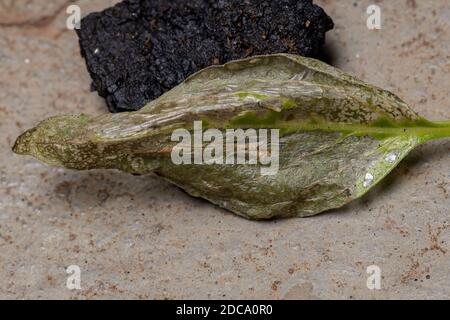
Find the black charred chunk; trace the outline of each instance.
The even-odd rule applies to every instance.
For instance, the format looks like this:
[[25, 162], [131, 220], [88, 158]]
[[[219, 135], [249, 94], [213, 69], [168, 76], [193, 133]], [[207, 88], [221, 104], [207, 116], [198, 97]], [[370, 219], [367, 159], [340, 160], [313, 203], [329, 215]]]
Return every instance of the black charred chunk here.
[[318, 55], [325, 38], [325, 33], [333, 28], [333, 22], [321, 8], [312, 4], [312, 0], [126, 0], [100, 13], [92, 13], [82, 20], [81, 29], [77, 31], [80, 41], [81, 51], [93, 81], [93, 87], [106, 101], [111, 112], [138, 110], [148, 102], [158, 97], [183, 81], [190, 75], [208, 66], [255, 55], [277, 53], [290, 53], [313, 57]]

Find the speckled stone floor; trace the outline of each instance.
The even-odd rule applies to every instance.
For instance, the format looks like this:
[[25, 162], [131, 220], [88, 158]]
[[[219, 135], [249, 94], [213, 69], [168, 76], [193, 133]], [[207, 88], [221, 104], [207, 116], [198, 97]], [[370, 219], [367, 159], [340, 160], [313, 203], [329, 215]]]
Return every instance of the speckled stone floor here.
[[[428, 144], [414, 151], [389, 178], [362, 200], [340, 209], [312, 218], [257, 223], [244, 220], [198, 199], [194, 199], [155, 176], [135, 177], [112, 171], [77, 172], [49, 167], [30, 158], [15, 156], [10, 150], [16, 136], [42, 119], [54, 115], [70, 113], [100, 114], [106, 112], [105, 104], [96, 94], [89, 91], [90, 80], [79, 52], [76, 35], [65, 28], [67, 0], [2, 0], [0, 7], [0, 298], [82, 299], [89, 298], [237, 298], [352, 299], [374, 298], [450, 298], [450, 292], [450, 152], [450, 141], [444, 140]], [[333, 64], [365, 80], [396, 92], [423, 115], [434, 120], [450, 120], [450, 5], [447, 0], [349, 1], [317, 0], [335, 20], [336, 27], [327, 38], [327, 59]], [[366, 26], [366, 9], [373, 1], [382, 8], [382, 31], [369, 31]], [[381, 290], [368, 290], [366, 268], [371, 265], [380, 266], [382, 273]], [[77, 264], [81, 270], [81, 290], [68, 291], [66, 267]], [[111, 0], [76, 1], [84, 14], [104, 8], [116, 2]]]

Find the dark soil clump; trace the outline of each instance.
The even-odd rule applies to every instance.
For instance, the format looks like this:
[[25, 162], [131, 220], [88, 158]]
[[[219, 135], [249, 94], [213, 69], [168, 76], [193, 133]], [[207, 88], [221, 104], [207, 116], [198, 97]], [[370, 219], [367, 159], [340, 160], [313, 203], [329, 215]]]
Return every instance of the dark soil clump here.
[[320, 7], [312, 4], [312, 0], [162, 0], [126, 0], [100, 13], [93, 13], [82, 20], [81, 29], [77, 31], [80, 39], [81, 52], [86, 61], [89, 72], [93, 80], [93, 87], [106, 101], [111, 112], [131, 111], [140, 109], [148, 102], [156, 98], [177, 85], [195, 72], [208, 66], [254, 55], [277, 53], [290, 53], [313, 57], [318, 56], [325, 39], [325, 33], [333, 28], [333, 22]]

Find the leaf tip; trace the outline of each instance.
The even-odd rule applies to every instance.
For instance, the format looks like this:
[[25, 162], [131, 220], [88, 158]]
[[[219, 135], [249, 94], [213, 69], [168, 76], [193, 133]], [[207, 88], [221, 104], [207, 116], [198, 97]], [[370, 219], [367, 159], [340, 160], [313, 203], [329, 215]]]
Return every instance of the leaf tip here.
[[16, 140], [12, 149], [12, 150], [15, 154], [22, 155], [30, 155], [31, 140], [32, 140], [33, 133], [35, 129], [32, 129], [25, 132], [19, 136]]

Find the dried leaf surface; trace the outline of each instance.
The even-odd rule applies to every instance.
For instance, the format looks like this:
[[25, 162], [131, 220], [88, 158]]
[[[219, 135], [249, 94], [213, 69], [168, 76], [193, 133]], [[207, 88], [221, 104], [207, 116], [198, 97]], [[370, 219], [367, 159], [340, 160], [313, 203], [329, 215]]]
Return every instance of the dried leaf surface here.
[[[204, 69], [161, 97], [137, 112], [90, 117], [86, 116], [67, 116], [52, 118], [20, 136], [14, 149], [17, 153], [30, 155], [50, 164], [81, 170], [99, 168], [118, 169], [135, 174], [155, 172], [181, 187], [194, 196], [204, 198], [239, 215], [253, 219], [267, 219], [277, 217], [302, 217], [314, 215], [330, 209], [337, 208], [363, 195], [386, 176], [412, 149], [429, 140], [450, 136], [450, 123], [434, 123], [420, 117], [405, 103], [393, 94], [360, 81], [322, 62], [298, 56], [280, 54], [250, 58]], [[205, 126], [223, 130], [231, 128], [280, 129], [282, 134], [280, 142], [280, 166], [278, 174], [271, 176], [261, 175], [260, 165], [174, 165], [169, 154], [176, 144], [169, 139], [174, 129], [183, 128], [191, 130], [195, 120], [202, 120]]]

